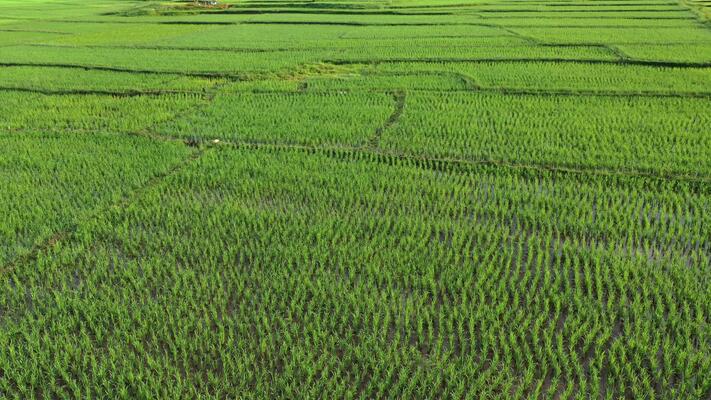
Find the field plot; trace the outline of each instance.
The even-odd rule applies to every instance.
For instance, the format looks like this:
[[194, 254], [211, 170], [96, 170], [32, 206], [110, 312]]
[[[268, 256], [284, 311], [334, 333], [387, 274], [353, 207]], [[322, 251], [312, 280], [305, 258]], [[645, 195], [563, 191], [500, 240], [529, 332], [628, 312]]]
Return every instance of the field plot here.
[[177, 136], [199, 137], [204, 139], [217, 138], [275, 143], [334, 144], [356, 145], [365, 142], [387, 119], [393, 107], [391, 97], [384, 94], [363, 93], [353, 94], [330, 93], [326, 94], [296, 93], [235, 93], [227, 91], [218, 95], [211, 104], [184, 118], [169, 120], [165, 125], [156, 129], [161, 133]]
[[[108, 212], [79, 228], [76, 237], [40, 256], [41, 275], [28, 266], [16, 267], [9, 278], [16, 286], [35, 281], [37, 294], [29, 310], [24, 292], [6, 287], [7, 319], [31, 336], [15, 341], [0, 335], [3, 349], [12, 348], [14, 356], [2, 362], [26, 364], [39, 354], [38, 372], [76, 376], [89, 367], [121, 388], [160, 397], [193, 396], [200, 393], [231, 397], [251, 392], [261, 396], [311, 396], [326, 391], [337, 397], [459, 396], [490, 391], [532, 395], [559, 381], [562, 392], [624, 393], [629, 382], [640, 382], [630, 390], [637, 397], [660, 390], [700, 394], [703, 387], [686, 380], [669, 390], [674, 370], [708, 368], [708, 359], [698, 347], [706, 335], [703, 309], [693, 305], [704, 297], [705, 285], [697, 280], [699, 266], [708, 262], [709, 215], [693, 209], [710, 199], [686, 185], [671, 187], [642, 180], [626, 181], [548, 174], [533, 177], [484, 167], [454, 174], [404, 162], [349, 155], [257, 152], [228, 148], [212, 149], [197, 162], [142, 195], [127, 208]], [[187, 382], [156, 386], [185, 372]], [[45, 343], [34, 335], [48, 335], [56, 339]], [[17, 376], [19, 386], [28, 385], [25, 377]], [[235, 386], [223, 387], [220, 379], [227, 379]], [[662, 362], [667, 369], [646, 368]]]
[[304, 50], [298, 50], [278, 53], [255, 51], [239, 52], [235, 54], [206, 49], [166, 49], [131, 47], [119, 48], [104, 47], [100, 48], [75, 46], [27, 46], [10, 46], [3, 48], [3, 62], [12, 66], [52, 66], [136, 72], [160, 72], [190, 74], [205, 76], [228, 75], [237, 75], [241, 73], [264, 71], [275, 72], [295, 67], [301, 64], [318, 61], [318, 55]]
[[528, 61], [524, 60], [508, 61], [497, 61], [424, 63], [420, 62], [399, 62], [383, 63], [374, 68], [374, 72], [409, 74], [425, 71], [432, 73], [441, 72], [460, 74], [462, 79], [468, 79], [481, 90], [491, 89], [512, 90], [548, 90], [561, 93], [638, 94], [690, 96], [702, 94], [711, 98], [711, 67], [654, 66], [650, 65], [630, 65], [618, 63], [591, 63], [571, 61]]
[[674, 27], [670, 28], [654, 27], [648, 28], [626, 27], [621, 28], [595, 27], [595, 37], [591, 37], [589, 27], [560, 28], [552, 27], [512, 28], [513, 32], [530, 37], [540, 42], [549, 43], [579, 44], [586, 43], [610, 43], [627, 44], [652, 43], [666, 40], [677, 43], [707, 43], [711, 38], [711, 31], [702, 26], [691, 26], [687, 28]]
[[452, 93], [448, 94], [417, 93], [409, 96], [406, 110], [396, 127], [385, 132], [382, 139], [384, 147], [415, 154], [428, 154], [441, 157], [458, 157], [474, 160], [487, 160], [567, 166], [615, 168], [625, 170], [641, 170], [662, 173], [686, 173], [707, 176], [711, 173], [711, 139], [707, 127], [711, 124], [709, 99], [641, 98], [598, 96], [489, 94]]
[[677, 62], [683, 62], [711, 64], [711, 44], [707, 42], [705, 43], [681, 44], [650, 44], [628, 45], [621, 45], [617, 47], [626, 54], [633, 58], [644, 60], [653, 60]]
[[515, 1], [403, 0], [223, 1], [219, 7], [200, 7], [191, 1], [77, 0], [5, 0], [0, 7], [0, 399], [94, 398], [573, 399], [711, 399], [711, 24], [707, 0], [527, 0]]
[[202, 100], [198, 95], [158, 95], [120, 96], [97, 94], [71, 94], [51, 95], [9, 90], [2, 93], [5, 107], [0, 112], [1, 121], [0, 132], [39, 131], [72, 131], [137, 132], [175, 116], [179, 112], [201, 106]]
[[225, 80], [218, 78], [208, 78], [177, 74], [159, 74], [122, 72], [76, 68], [16, 66], [3, 68], [3, 73], [0, 77], [0, 88], [10, 91], [14, 90], [19, 91], [24, 90], [50, 94], [55, 93], [74, 94], [82, 92], [89, 94], [108, 93], [120, 95], [125, 94], [173, 93], [188, 92], [200, 93], [212, 89], [215, 85], [224, 84]]
[[0, 30], [0, 46], [14, 45], [18, 44], [27, 43], [40, 42], [63, 36], [63, 33], [45, 32], [27, 32], [8, 29], [6, 30]]
[[0, 173], [4, 189], [0, 195], [3, 212], [3, 222], [0, 234], [0, 263], [5, 263], [19, 255], [27, 254], [31, 246], [41, 244], [50, 237], [76, 223], [84, 216], [108, 202], [116, 201], [131, 190], [142, 186], [151, 178], [179, 163], [191, 152], [183, 146], [169, 143], [161, 143], [142, 138], [103, 134], [54, 134], [36, 133], [14, 134], [0, 133], [0, 143], [4, 149], [11, 149], [0, 158]]

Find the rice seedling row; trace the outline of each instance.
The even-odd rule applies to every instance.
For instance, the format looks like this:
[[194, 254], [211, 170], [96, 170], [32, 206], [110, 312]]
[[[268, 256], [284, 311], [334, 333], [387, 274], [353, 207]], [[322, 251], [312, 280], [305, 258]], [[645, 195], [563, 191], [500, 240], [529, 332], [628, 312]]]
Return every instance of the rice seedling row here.
[[711, 78], [710, 30], [704, 1], [640, 0], [559, 1], [363, 0], [270, 1], [226, 0], [216, 8], [188, 2], [4, 0], [0, 12], [0, 398], [205, 398], [708, 399], [711, 395]]
[[[709, 340], [704, 318], [709, 311], [704, 291], [709, 279], [708, 216], [709, 194], [696, 194], [683, 186], [656, 186], [652, 193], [645, 179], [602, 179], [514, 173], [494, 168], [478, 168], [464, 174], [439, 173], [393, 159], [387, 165], [367, 155], [345, 155], [341, 158], [298, 152], [257, 152], [220, 147], [211, 151], [121, 209], [112, 209], [83, 224], [75, 235], [37, 256], [36, 268], [14, 268], [2, 293], [5, 321], [12, 321], [0, 336], [7, 392], [28, 394], [38, 390], [46, 396], [102, 396], [116, 389], [120, 395], [161, 397], [242, 396], [306, 397], [326, 392], [339, 397], [476, 397], [501, 392], [519, 398], [577, 392], [616, 396], [702, 397], [707, 383], [687, 378], [710, 366], [702, 344]], [[39, 376], [51, 376], [63, 384], [40, 385]], [[95, 371], [89, 382], [79, 380], [85, 370]], [[22, 288], [33, 286], [31, 301]]]

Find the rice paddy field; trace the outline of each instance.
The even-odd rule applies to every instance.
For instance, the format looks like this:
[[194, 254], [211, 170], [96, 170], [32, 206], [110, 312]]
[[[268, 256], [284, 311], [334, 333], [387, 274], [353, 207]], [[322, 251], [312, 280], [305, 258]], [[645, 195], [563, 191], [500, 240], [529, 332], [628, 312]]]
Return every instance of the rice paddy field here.
[[0, 398], [15, 399], [302, 399], [711, 399], [711, 3], [704, 0], [243, 0], [202, 7], [190, 1], [80, 0], [3, 0], [0, 4]]

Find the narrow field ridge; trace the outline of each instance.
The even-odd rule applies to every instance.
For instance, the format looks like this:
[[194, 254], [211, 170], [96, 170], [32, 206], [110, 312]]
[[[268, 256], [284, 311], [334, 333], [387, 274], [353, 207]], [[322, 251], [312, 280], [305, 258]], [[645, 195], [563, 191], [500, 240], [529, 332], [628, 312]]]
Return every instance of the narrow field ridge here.
[[[157, 175], [148, 180], [144, 185], [136, 188], [127, 193], [120, 199], [116, 202], [97, 209], [85, 217], [86, 221], [94, 218], [109, 209], [126, 207], [128, 205], [143, 193], [158, 185], [163, 180], [177, 173], [182, 169], [199, 159], [209, 148], [200, 148], [193, 152], [187, 159], [164, 172]], [[23, 264], [30, 263], [36, 260], [39, 254], [48, 250], [53, 246], [61, 241], [69, 239], [81, 225], [85, 221], [75, 221], [60, 231], [54, 233], [48, 238], [32, 248], [28, 253], [10, 261], [4, 265], [0, 267], [0, 274], [6, 274], [18, 266]]]
[[373, 136], [368, 141], [367, 148], [378, 148], [382, 136], [385, 131], [396, 123], [404, 111], [406, 100], [406, 93], [403, 91], [397, 91], [393, 93], [393, 96], [395, 104], [393, 113], [389, 117], [382, 126], [378, 128]]

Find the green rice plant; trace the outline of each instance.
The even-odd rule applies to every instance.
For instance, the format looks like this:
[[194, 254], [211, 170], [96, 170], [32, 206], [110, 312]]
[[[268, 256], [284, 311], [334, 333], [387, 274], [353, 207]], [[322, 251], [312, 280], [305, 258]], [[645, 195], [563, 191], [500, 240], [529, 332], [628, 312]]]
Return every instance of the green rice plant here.
[[156, 129], [161, 133], [181, 137], [192, 137], [204, 139], [221, 139], [271, 143], [324, 144], [358, 145], [366, 142], [386, 120], [393, 111], [392, 97], [386, 94], [361, 92], [357, 93], [297, 93], [279, 92], [269, 93], [227, 92], [223, 94], [218, 94], [210, 105], [198, 108], [184, 117], [170, 120]]
[[261, 52], [246, 52], [235, 55], [219, 51], [136, 48], [113, 48], [26, 46], [3, 47], [0, 63], [54, 66], [75, 66], [91, 68], [103, 68], [142, 72], [151, 71], [175, 73], [192, 73], [201, 75], [222, 74], [238, 74], [242, 72], [261, 71], [278, 71], [295, 67], [303, 63], [317, 61], [319, 55], [303, 51], [281, 52], [277, 54]]
[[[689, 206], [709, 203], [708, 196], [688, 185], [637, 178], [522, 171], [483, 166], [459, 171], [441, 170], [424, 162], [349, 152], [256, 151], [225, 146], [207, 151], [200, 159], [137, 196], [128, 206], [111, 208], [82, 223], [75, 234], [38, 255], [33, 268], [15, 267], [0, 294], [6, 323], [0, 330], [0, 368], [3, 372], [2, 391], [11, 395], [43, 389], [50, 398], [89, 393], [99, 397], [114, 391], [159, 397], [240, 396], [308, 397], [326, 393], [338, 397], [433, 397], [461, 391], [460, 382], [467, 381], [467, 398], [518, 392], [525, 396], [575, 395], [582, 386], [618, 397], [628, 394], [699, 398], [707, 383], [690, 377], [710, 367], [708, 354], [696, 344], [710, 340], [703, 317], [709, 313], [705, 290], [710, 215]], [[646, 231], [638, 209], [628, 205], [645, 203], [644, 215], [655, 216], [656, 239], [626, 238]], [[661, 373], [649, 374], [646, 362], [662, 351]], [[665, 250], [652, 258], [646, 254], [659, 246]]]
[[441, 71], [461, 74], [483, 88], [521, 89], [533, 89], [566, 91], [574, 94], [578, 91], [587, 91], [631, 93], [664, 93], [668, 94], [703, 93], [711, 93], [711, 67], [683, 68], [652, 66], [545, 61], [525, 62], [503, 62], [456, 62], [424, 63], [418, 62], [381, 64], [373, 70], [388, 72]]
[[0, 30], [0, 46], [16, 45], [40, 42], [57, 38], [63, 36], [63, 33], [32, 32], [28, 32], [19, 29], [15, 30], [11, 27]]
[[322, 40], [330, 40], [337, 39], [348, 31], [356, 28], [349, 26], [327, 25], [303, 25], [294, 30], [293, 26], [286, 24], [242, 24], [218, 26], [218, 29], [212, 29], [193, 35], [186, 35], [173, 39], [165, 39], [160, 43], [178, 46], [218, 43], [238, 47], [243, 44], [258, 42], [276, 47], [293, 41], [298, 42], [305, 40], [315, 43]]
[[529, 9], [507, 10], [491, 10], [484, 12], [478, 12], [488, 20], [499, 22], [513, 18], [517, 19], [522, 18], [529, 18], [554, 20], [567, 19], [592, 18], [609, 19], [613, 20], [620, 18], [649, 19], [692, 19], [694, 16], [688, 9], [672, 7], [668, 9], [646, 10], [634, 8], [629, 8], [625, 10], [599, 7], [593, 8], [588, 7], [583, 10], [535, 10]]
[[[505, 46], [520, 46], [531, 45], [526, 39], [515, 36], [455, 37], [440, 36], [400, 37], [379, 37], [349, 38], [341, 37], [342, 33], [335, 37], [329, 37], [317, 39], [307, 35], [301, 35], [291, 38], [287, 41], [279, 40], [278, 36], [272, 36], [265, 34], [242, 40], [234, 40], [234, 27], [233, 30], [217, 31], [212, 31], [203, 35], [190, 35], [182, 37], [178, 40], [171, 40], [148, 45], [143, 47], [219, 49], [227, 51], [242, 52], [249, 50], [280, 52], [291, 50], [309, 50], [322, 52], [326, 50], [335, 51], [342, 55], [363, 56], [370, 53], [380, 54], [380, 52], [422, 52], [418, 47], [427, 47], [430, 51], [449, 52], [464, 52], [470, 47]], [[302, 28], [290, 26], [290, 30], [299, 32]], [[408, 32], [409, 27], [399, 27], [402, 32]], [[272, 24], [278, 27], [283, 26], [279, 24]], [[264, 29], [268, 31], [269, 24]]]
[[511, 33], [491, 26], [475, 25], [444, 25], [438, 26], [377, 26], [355, 27], [346, 31], [343, 37], [353, 39], [359, 38], [364, 39], [405, 38], [430, 37], [471, 37], [504, 36], [511, 36]]
[[387, 74], [382, 75], [372, 74], [354, 74], [336, 77], [316, 77], [307, 79], [305, 83], [308, 91], [339, 90], [364, 91], [401, 90], [405, 89], [418, 90], [452, 91], [457, 90], [464, 90], [468, 89], [467, 82], [455, 74], [437, 73], [428, 73], [399, 74]]
[[708, 38], [701, 4], [667, 0], [525, 1], [398, 0], [230, 1], [227, 8], [200, 7], [188, 2], [6, 0], [0, 3], [0, 296], [0, 398], [205, 398], [708, 399], [710, 390], [711, 176]]
[[632, 58], [644, 60], [656, 60], [676, 62], [707, 63], [711, 63], [711, 45], [707, 43], [671, 44], [667, 44], [662, 42], [651, 44], [625, 44], [617, 46], [625, 54]]
[[120, 96], [85, 94], [50, 95], [12, 91], [1, 91], [0, 97], [3, 107], [0, 111], [0, 132], [35, 131], [55, 132], [70, 131], [137, 132], [174, 117], [178, 114], [199, 107], [205, 103], [200, 95], [179, 95], [135, 96], [124, 97]]
[[[313, 13], [309, 14], [297, 13], [280, 12], [278, 13], [253, 14], [249, 19], [249, 23], [267, 23], [271, 22], [282, 23], [306, 23], [339, 24], [356, 26], [359, 25], [367, 26], [374, 25], [420, 25], [424, 24], [431, 25], [466, 25], [487, 24], [486, 20], [473, 14], [451, 15], [420, 15], [376, 14], [339, 14]], [[209, 16], [211, 18], [222, 19], [218, 16]]]
[[706, 176], [711, 170], [710, 138], [706, 130], [709, 102], [705, 99], [616, 97], [594, 96], [579, 97], [566, 95], [528, 95], [485, 93], [416, 93], [408, 97], [405, 111], [397, 124], [383, 134], [382, 146], [393, 151], [442, 157], [446, 157], [568, 167], [607, 168], [619, 170], [688, 174]]
[[[459, 47], [454, 48], [433, 46], [429, 47], [411, 47], [404, 44], [399, 47], [370, 48], [366, 47], [350, 52], [324, 52], [332, 60], [344, 62], [375, 63], [404, 61], [419, 62], [426, 61], [433, 62], [491, 60], [545, 60], [610, 61], [619, 59], [619, 55], [606, 48], [583, 46], [568, 46], [564, 47], [506, 44], [506, 45]], [[511, 40], [507, 37], [503, 39], [507, 42]]]
[[87, 23], [75, 22], [70, 24], [57, 22], [47, 24], [46, 29], [61, 29], [72, 34], [42, 42], [50, 44], [73, 46], [89, 45], [94, 46], [105, 46], [116, 45], [125, 46], [148, 45], [157, 42], [188, 36], [200, 35], [204, 32], [209, 32], [217, 28], [207, 25], [173, 24], [148, 24], [137, 29], [134, 24], [117, 23], [113, 24], [109, 22], [103, 23]]
[[113, 0], [98, 0], [87, 4], [80, 2], [73, 1], [69, 2], [60, 2], [48, 0], [6, 0], [0, 6], [0, 14], [5, 18], [16, 18], [22, 20], [30, 19], [35, 20], [50, 14], [54, 18], [71, 18], [90, 15], [95, 16], [105, 11], [124, 6], [121, 1]]
[[586, 27], [592, 29], [613, 27], [618, 28], [686, 28], [695, 27], [695, 19], [690, 14], [685, 18], [683, 17], [671, 19], [654, 19], [653, 17], [642, 20], [633, 16], [627, 18], [625, 13], [616, 17], [602, 18], [588, 14], [588, 17], [570, 18], [561, 17], [557, 18], [518, 18], [514, 17], [500, 18], [493, 16], [485, 20], [487, 21], [502, 25], [508, 28], [523, 27], [536, 27], [545, 28], [568, 27]]
[[531, 37], [546, 43], [561, 43], [570, 44], [593, 43], [634, 44], [640, 43], [659, 42], [668, 41], [678, 43], [707, 43], [711, 38], [711, 33], [708, 29], [695, 25], [690, 24], [685, 28], [662, 28], [658, 27], [650, 28], [595, 28], [595, 34], [591, 37], [589, 28], [543, 28], [536, 27], [528, 28], [511, 28], [514, 32]]
[[4, 209], [0, 230], [0, 266], [29, 252], [33, 246], [39, 245], [57, 233], [77, 223], [85, 216], [106, 205], [115, 202], [132, 190], [143, 185], [152, 177], [164, 172], [187, 156], [189, 152], [184, 146], [170, 143], [159, 143], [143, 138], [101, 134], [60, 134], [38, 133], [16, 134], [1, 133], [0, 142], [5, 151], [0, 159], [0, 181], [3, 188], [0, 194], [0, 208]]
[[298, 79], [298, 76], [291, 79], [284, 79], [280, 77], [259, 76], [259, 75], [252, 79], [235, 81], [231, 83], [225, 88], [223, 90], [230, 93], [243, 92], [295, 92], [300, 91], [303, 80]]
[[72, 68], [10, 66], [12, 67], [0, 67], [0, 87], [7, 89], [24, 89], [49, 92], [96, 91], [103, 92], [131, 93], [145, 91], [149, 92], [174, 91], [205, 91], [212, 88], [216, 85], [225, 83], [224, 79], [165, 74], [153, 74], [80, 69]]

